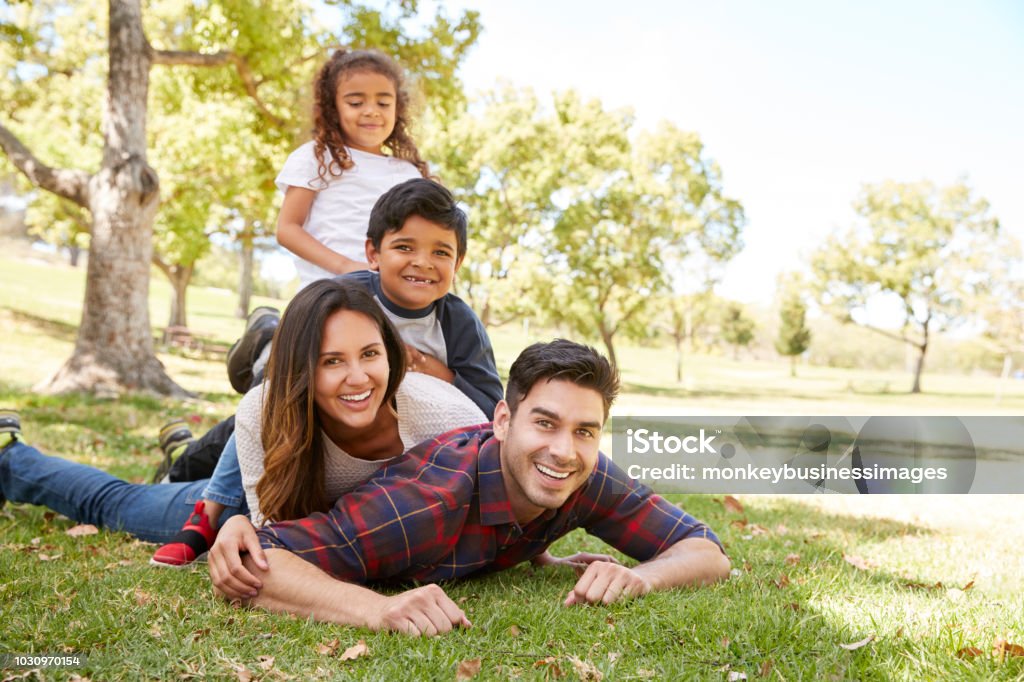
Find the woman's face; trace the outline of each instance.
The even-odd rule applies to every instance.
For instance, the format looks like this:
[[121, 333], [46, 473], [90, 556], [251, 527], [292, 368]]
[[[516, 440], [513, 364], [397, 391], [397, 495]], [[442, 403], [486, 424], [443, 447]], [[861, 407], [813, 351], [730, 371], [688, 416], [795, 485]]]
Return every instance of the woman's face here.
[[355, 435], [372, 426], [384, 399], [389, 377], [389, 365], [382, 335], [376, 323], [366, 315], [348, 310], [340, 310], [328, 317], [324, 325], [321, 345], [314, 382], [314, 400], [325, 430], [333, 436]]

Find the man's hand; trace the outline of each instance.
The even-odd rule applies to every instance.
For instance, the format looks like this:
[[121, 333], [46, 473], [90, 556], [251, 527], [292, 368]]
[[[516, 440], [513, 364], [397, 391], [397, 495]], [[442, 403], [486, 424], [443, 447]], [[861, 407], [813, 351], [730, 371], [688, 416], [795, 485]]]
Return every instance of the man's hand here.
[[369, 622], [369, 628], [376, 631], [383, 630], [392, 630], [415, 636], [434, 636], [448, 632], [459, 626], [467, 628], [472, 626], [465, 614], [447, 595], [437, 584], [430, 584], [388, 597], [382, 597], [382, 608], [377, 611]]
[[564, 607], [576, 604], [594, 604], [598, 603], [609, 604], [622, 599], [646, 594], [652, 590], [652, 584], [636, 571], [616, 563], [597, 561], [589, 565], [563, 603]]
[[454, 382], [454, 373], [436, 357], [425, 353], [410, 345], [405, 344], [407, 365], [409, 370], [429, 375], [450, 383]]
[[220, 530], [216, 540], [208, 555], [208, 570], [214, 587], [228, 600], [252, 598], [256, 596], [263, 583], [245, 567], [241, 560], [241, 554], [246, 551], [261, 570], [268, 570], [268, 565], [254, 528], [248, 519], [241, 514], [228, 519]]

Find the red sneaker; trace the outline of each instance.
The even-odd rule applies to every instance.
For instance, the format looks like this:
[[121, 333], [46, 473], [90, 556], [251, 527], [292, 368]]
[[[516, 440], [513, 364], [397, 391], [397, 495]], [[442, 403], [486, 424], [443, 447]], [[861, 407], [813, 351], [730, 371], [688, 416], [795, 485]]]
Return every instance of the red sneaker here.
[[197, 502], [191, 515], [177, 535], [167, 543], [161, 546], [154, 554], [149, 563], [156, 566], [179, 568], [187, 566], [207, 551], [216, 538], [217, 530], [212, 528], [208, 518], [205, 513], [205, 501]]

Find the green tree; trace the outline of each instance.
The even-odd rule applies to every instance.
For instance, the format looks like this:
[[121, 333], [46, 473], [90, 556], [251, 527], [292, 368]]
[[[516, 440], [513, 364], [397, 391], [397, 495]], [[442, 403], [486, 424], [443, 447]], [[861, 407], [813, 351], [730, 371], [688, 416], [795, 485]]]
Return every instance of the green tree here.
[[806, 325], [807, 306], [801, 293], [803, 287], [800, 278], [794, 278], [784, 282], [779, 291], [782, 295], [779, 309], [780, 325], [777, 337], [774, 344], [778, 354], [790, 357], [790, 373], [791, 377], [796, 377], [796, 358], [810, 348], [811, 332]]
[[[932, 335], [976, 316], [978, 300], [990, 284], [990, 268], [999, 248], [999, 221], [990, 215], [988, 202], [975, 196], [964, 181], [941, 189], [930, 182], [904, 183], [890, 181], [866, 186], [853, 205], [861, 221], [844, 234], [831, 236], [812, 258], [819, 299], [824, 308], [843, 320], [860, 324], [879, 334], [907, 344], [918, 352], [911, 393], [921, 393], [921, 376]], [[903, 322], [898, 333], [868, 323], [864, 311], [869, 300], [878, 295], [894, 296], [902, 306]]]
[[734, 353], [734, 359], [739, 359], [739, 348], [748, 346], [754, 340], [755, 322], [748, 316], [744, 307], [740, 303], [730, 302], [723, 309], [720, 324], [721, 335], [723, 340], [732, 345]]

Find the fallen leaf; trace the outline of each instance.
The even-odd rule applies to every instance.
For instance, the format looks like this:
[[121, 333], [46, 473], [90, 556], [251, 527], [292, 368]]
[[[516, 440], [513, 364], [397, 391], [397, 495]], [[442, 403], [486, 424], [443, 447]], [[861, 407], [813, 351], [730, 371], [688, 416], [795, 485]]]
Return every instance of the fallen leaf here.
[[1004, 639], [1000, 638], [995, 640], [994, 649], [994, 654], [1001, 663], [1006, 656], [1014, 657], [1024, 657], [1024, 647], [1019, 645], [1010, 643]]
[[340, 644], [339, 638], [336, 638], [326, 643], [320, 643], [315, 646], [315, 649], [319, 654], [327, 656], [333, 656]]
[[210, 630], [208, 627], [203, 629], [197, 630], [192, 633], [191, 634], [192, 641], [195, 642], [203, 638], [209, 634]]
[[799, 563], [801, 558], [799, 554], [791, 553], [786, 556], [784, 560], [787, 565], [795, 565]]
[[72, 537], [76, 537], [94, 535], [99, 532], [97, 526], [90, 524], [79, 524], [65, 531], [65, 534]]
[[899, 627], [896, 632], [895, 635], [898, 639], [899, 638], [903, 637], [904, 632], [904, 628], [903, 627]]
[[781, 524], [777, 524], [775, 531], [777, 535], [783, 536], [788, 534], [789, 530], [785, 525]]
[[545, 667], [548, 674], [554, 678], [560, 678], [564, 676], [564, 673], [558, 665], [555, 657], [549, 656], [541, 660], [536, 661], [533, 665], [534, 668]]
[[960, 589], [965, 592], [973, 588], [975, 584], [975, 580], [971, 580], [970, 582], [965, 585], [961, 588]]
[[746, 673], [738, 671], [730, 671], [727, 678], [730, 682], [734, 682], [747, 679]]
[[857, 555], [850, 555], [843, 553], [843, 560], [860, 570], [869, 570], [872, 565], [863, 558]]
[[635, 674], [642, 679], [651, 679], [657, 676], [657, 672], [647, 669], [638, 669]]
[[957, 657], [970, 659], [983, 655], [984, 652], [980, 649], [976, 647], [964, 647], [957, 651]]
[[253, 676], [252, 672], [247, 669], [244, 665], [237, 665], [235, 669], [236, 676], [239, 682], [251, 682]]
[[43, 553], [37, 554], [39, 561], [52, 561], [61, 558], [62, 554], [50, 555]]
[[745, 528], [748, 524], [748, 520], [744, 518], [742, 519], [736, 519], [730, 522], [730, 526], [741, 529]]
[[508, 632], [509, 636], [516, 637], [520, 636], [521, 632], [520, 628], [514, 624], [509, 627]]
[[571, 654], [568, 658], [581, 682], [600, 682], [603, 678], [603, 673], [591, 663], [583, 660]]
[[728, 647], [730, 643], [730, 639], [727, 637], [723, 637], [720, 642], [722, 648], [728, 648]]
[[149, 594], [140, 589], [136, 589], [134, 592], [134, 598], [137, 605], [142, 606], [147, 604], [153, 601], [153, 597]]
[[53, 520], [57, 516], [56, 512], [51, 511], [47, 511], [43, 513], [44, 522], [48, 523]]
[[41, 541], [41, 537], [35, 537], [37, 538], [33, 538], [30, 540], [30, 544], [34, 546], [39, 546]]
[[796, 612], [800, 612], [801, 608], [799, 604], [795, 602], [786, 605], [786, 608], [788, 608]]
[[356, 644], [346, 649], [341, 656], [339, 660], [343, 661], [353, 660], [368, 655], [368, 648], [364, 640], [360, 639]]
[[864, 647], [875, 639], [875, 635], [872, 634], [859, 641], [848, 644], [839, 644], [843, 648], [852, 651]]
[[773, 661], [770, 659], [763, 661], [759, 669], [759, 677], [768, 677], [770, 674], [773, 667]]
[[747, 529], [754, 535], [763, 535], [771, 533], [767, 528], [758, 524], [750, 524]]
[[722, 502], [725, 509], [740, 514], [744, 513], [744, 507], [736, 498], [730, 495], [726, 495]]
[[267, 671], [273, 668], [275, 661], [275, 657], [267, 655], [262, 655], [258, 657], [259, 666], [262, 670]]
[[610, 663], [614, 664], [621, 656], [621, 652], [609, 652], [607, 656]]
[[455, 678], [456, 682], [460, 682], [472, 679], [478, 675], [481, 669], [481, 658], [476, 658], [462, 661], [458, 665]]
[[774, 581], [773, 582], [778, 589], [783, 589], [790, 584], [790, 579], [785, 573], [781, 573], [779, 578]]

